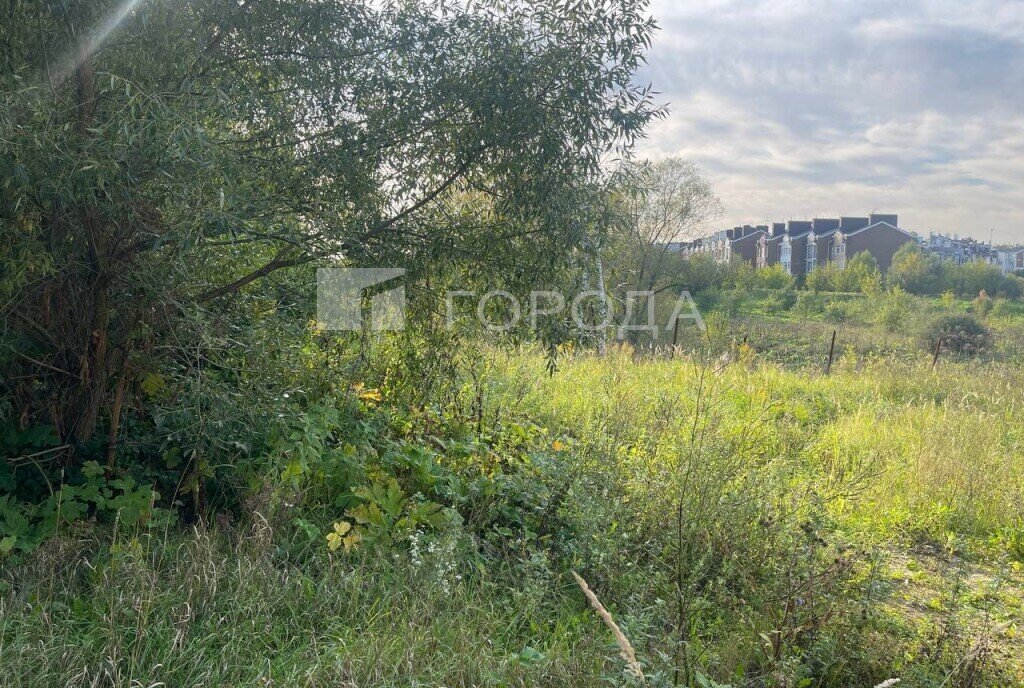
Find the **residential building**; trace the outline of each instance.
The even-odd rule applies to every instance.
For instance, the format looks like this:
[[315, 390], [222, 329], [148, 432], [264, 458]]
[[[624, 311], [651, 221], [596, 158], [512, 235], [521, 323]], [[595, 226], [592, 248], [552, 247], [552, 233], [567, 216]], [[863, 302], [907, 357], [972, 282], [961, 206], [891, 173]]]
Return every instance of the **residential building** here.
[[799, 221], [789, 221], [787, 225], [786, 232], [780, 245], [780, 257], [779, 261], [785, 271], [789, 274], [795, 276], [804, 274], [806, 267], [805, 259], [806, 255], [807, 238], [812, 226], [811, 222]]
[[995, 252], [995, 261], [998, 266], [1004, 275], [1013, 273], [1017, 271], [1024, 271], [1024, 247], [1014, 247], [999, 250]]
[[957, 235], [952, 236], [931, 232], [924, 246], [932, 253], [941, 260], [961, 265], [971, 262], [980, 261], [990, 262], [995, 257], [995, 252], [990, 245], [967, 237], [961, 238]]
[[786, 231], [786, 223], [773, 223], [770, 230], [759, 237], [756, 267], [761, 268], [769, 267], [778, 264], [780, 261], [781, 245]]
[[804, 273], [811, 273], [814, 269], [826, 265], [829, 261], [831, 256], [833, 237], [838, 230], [841, 223], [839, 219], [823, 218], [817, 218], [812, 221], [812, 230], [808, 235], [806, 241], [805, 264]]
[[706, 253], [721, 262], [746, 262], [760, 269], [779, 264], [789, 275], [800, 276], [831, 263], [845, 269], [849, 258], [866, 251], [874, 257], [880, 269], [886, 271], [891, 265], [894, 254], [905, 244], [916, 241], [940, 258], [962, 264], [974, 261], [984, 261], [998, 266], [1005, 274], [1024, 269], [1024, 247], [994, 249], [991, 245], [971, 239], [933, 233], [927, 240], [900, 227], [898, 214], [871, 213], [867, 216], [847, 216], [753, 226], [749, 225], [737, 226], [688, 243], [672, 244], [670, 250], [680, 250], [687, 254]]
[[737, 227], [729, 245], [729, 253], [726, 262], [741, 262], [756, 266], [759, 242], [760, 238], [767, 235], [767, 226], [752, 227], [747, 225], [741, 228]]
[[916, 241], [914, 235], [886, 221], [880, 221], [852, 231], [836, 231], [833, 240], [832, 260], [839, 268], [845, 268], [848, 258], [865, 251], [872, 255], [883, 272], [891, 266], [894, 254], [904, 245]]

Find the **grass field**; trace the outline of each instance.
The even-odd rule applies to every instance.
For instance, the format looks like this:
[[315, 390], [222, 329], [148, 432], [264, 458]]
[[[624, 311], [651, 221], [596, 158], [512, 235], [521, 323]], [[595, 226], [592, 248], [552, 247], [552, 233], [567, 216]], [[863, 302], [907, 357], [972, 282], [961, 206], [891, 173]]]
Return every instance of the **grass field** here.
[[[323, 538], [345, 509], [325, 507], [321, 494], [269, 485], [246, 517], [185, 530], [81, 524], [69, 528], [4, 574], [0, 604], [0, 683], [13, 686], [104, 685], [504, 686], [633, 684], [611, 635], [568, 575], [574, 569], [587, 580], [634, 646], [648, 685], [872, 686], [897, 677], [907, 686], [1003, 686], [1024, 684], [1020, 635], [1024, 589], [1024, 370], [1010, 360], [938, 361], [896, 332], [892, 351], [843, 346], [828, 377], [814, 356], [795, 366], [797, 352], [815, 350], [833, 325], [805, 323], [789, 338], [783, 324], [739, 318], [714, 352], [645, 355], [617, 346], [606, 357], [568, 352], [553, 376], [539, 352], [484, 350], [437, 405], [410, 404], [383, 384], [383, 403], [369, 400], [357, 410], [364, 430], [327, 428], [323, 457], [339, 446], [395, 473], [408, 505], [423, 497], [444, 506], [448, 520], [413, 522], [413, 506], [397, 506], [384, 537], [368, 522], [350, 518], [366, 539], [350, 552], [330, 550]], [[778, 347], [758, 349], [770, 337], [786, 344]]]

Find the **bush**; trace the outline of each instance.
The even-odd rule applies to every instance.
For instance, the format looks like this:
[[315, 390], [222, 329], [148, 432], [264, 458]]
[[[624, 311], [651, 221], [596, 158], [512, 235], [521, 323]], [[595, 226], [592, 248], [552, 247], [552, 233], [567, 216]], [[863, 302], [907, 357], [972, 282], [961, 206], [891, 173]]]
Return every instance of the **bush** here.
[[797, 301], [797, 294], [791, 289], [785, 289], [772, 293], [769, 297], [765, 299], [765, 308], [768, 313], [778, 313], [787, 311], [793, 308]]
[[795, 305], [794, 309], [798, 314], [805, 317], [813, 315], [819, 315], [825, 312], [825, 306], [823, 297], [816, 292], [810, 291], [800, 292]]
[[828, 302], [825, 307], [825, 317], [828, 321], [836, 323], [847, 321], [849, 315], [848, 310], [848, 306], [845, 302], [832, 300]]
[[816, 291], [839, 291], [839, 283], [840, 271], [835, 264], [830, 263], [824, 266], [818, 267], [806, 275], [805, 280], [805, 285], [809, 290]]
[[972, 309], [977, 316], [983, 318], [987, 317], [992, 310], [994, 304], [992, 298], [987, 294], [985, 290], [981, 290], [977, 297], [972, 301]]
[[906, 291], [917, 294], [938, 293], [945, 290], [942, 284], [941, 274], [942, 268], [937, 258], [924, 250], [915, 243], [907, 243], [894, 254], [887, 278], [890, 287], [898, 287]]
[[994, 318], [1008, 318], [1014, 316], [1015, 310], [1011, 302], [1004, 298], [996, 298], [993, 302], [989, 315]]
[[777, 264], [757, 271], [757, 282], [758, 286], [767, 289], [785, 290], [792, 289], [795, 284], [795, 278], [784, 270], [781, 265]]
[[992, 334], [976, 317], [960, 314], [944, 316], [933, 322], [929, 327], [926, 334], [926, 340], [929, 350], [934, 350], [940, 337], [942, 341], [942, 350], [961, 355], [979, 355], [992, 347]]
[[879, 323], [890, 332], [896, 332], [905, 327], [913, 306], [913, 297], [901, 288], [895, 286], [884, 298], [878, 316]]

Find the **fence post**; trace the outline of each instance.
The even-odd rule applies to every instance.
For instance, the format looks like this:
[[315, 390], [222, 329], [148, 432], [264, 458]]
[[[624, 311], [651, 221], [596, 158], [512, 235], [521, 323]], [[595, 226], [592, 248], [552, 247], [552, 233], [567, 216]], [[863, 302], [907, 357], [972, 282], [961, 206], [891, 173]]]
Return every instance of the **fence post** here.
[[836, 339], [837, 334], [837, 330], [834, 330], [832, 335], [831, 340], [825, 374], [826, 376], [830, 374], [831, 369], [834, 357], [834, 350]]

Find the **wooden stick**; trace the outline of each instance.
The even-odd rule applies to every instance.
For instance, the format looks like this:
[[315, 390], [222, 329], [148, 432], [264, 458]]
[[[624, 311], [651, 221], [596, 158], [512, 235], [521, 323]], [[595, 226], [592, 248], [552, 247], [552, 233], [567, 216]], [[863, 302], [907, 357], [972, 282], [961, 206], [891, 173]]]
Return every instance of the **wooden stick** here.
[[931, 368], [934, 372], [940, 353], [943, 342], [943, 338], [939, 337], [937, 341], [932, 364]]
[[834, 330], [832, 335], [831, 340], [826, 368], [825, 373], [826, 376], [830, 374], [831, 369], [834, 358], [834, 350], [836, 339], [837, 334], [837, 330]]

